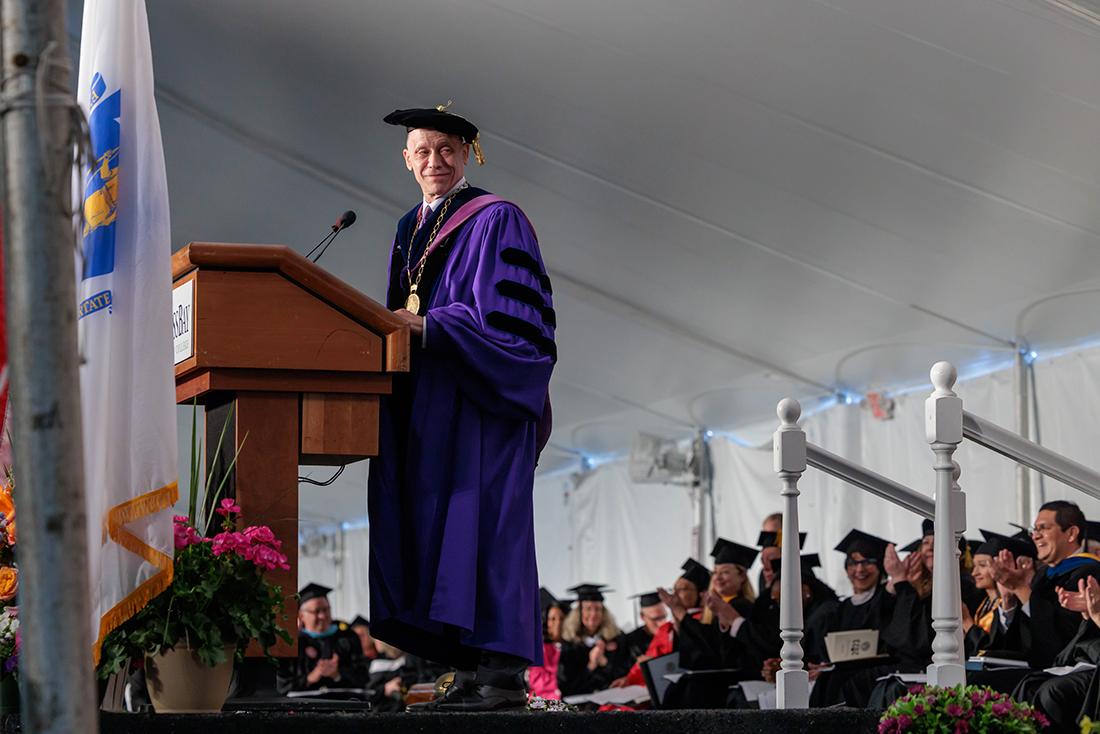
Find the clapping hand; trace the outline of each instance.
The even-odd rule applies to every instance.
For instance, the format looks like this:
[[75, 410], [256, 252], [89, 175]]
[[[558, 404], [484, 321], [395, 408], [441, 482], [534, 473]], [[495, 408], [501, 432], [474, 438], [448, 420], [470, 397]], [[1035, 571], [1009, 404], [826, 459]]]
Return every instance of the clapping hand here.
[[1082, 590], [1085, 596], [1086, 604], [1086, 611], [1091, 621], [1098, 626], [1100, 626], [1100, 584], [1094, 576], [1089, 576], [1086, 581], [1081, 582]]
[[1062, 587], [1057, 587], [1057, 592], [1059, 604], [1066, 609], [1087, 615], [1086, 580], [1080, 579], [1078, 586], [1078, 591], [1074, 592]]
[[915, 552], [908, 555], [905, 562], [906, 566], [906, 579], [911, 585], [915, 585], [919, 581], [922, 576], [924, 567], [924, 558], [922, 553]]
[[717, 593], [710, 591], [706, 591], [703, 595], [703, 602], [706, 607], [711, 610], [718, 619], [721, 629], [728, 630], [733, 623], [742, 616], [736, 610]]
[[681, 601], [679, 597], [660, 586], [657, 590], [658, 595], [661, 600], [669, 609], [672, 614], [675, 628], [678, 632], [680, 623], [687, 614], [687, 609]]
[[588, 665], [588, 670], [595, 670], [596, 668], [606, 666], [608, 662], [606, 655], [607, 646], [605, 641], [601, 639], [591, 648]]
[[[892, 583], [897, 583], [905, 579], [907, 575], [907, 566], [905, 562], [901, 560], [897, 552], [894, 544], [889, 544], [886, 549], [883, 560], [884, 568]], [[910, 557], [915, 554], [911, 554]]]
[[991, 566], [994, 579], [1008, 589], [1014, 591], [1018, 589], [1025, 584], [1026, 570], [1019, 565], [1011, 552], [1005, 549], [992, 559]]
[[307, 681], [312, 684], [319, 682], [321, 678], [336, 678], [338, 675], [339, 655], [334, 653], [331, 658], [323, 659], [319, 660], [314, 668], [307, 676]]

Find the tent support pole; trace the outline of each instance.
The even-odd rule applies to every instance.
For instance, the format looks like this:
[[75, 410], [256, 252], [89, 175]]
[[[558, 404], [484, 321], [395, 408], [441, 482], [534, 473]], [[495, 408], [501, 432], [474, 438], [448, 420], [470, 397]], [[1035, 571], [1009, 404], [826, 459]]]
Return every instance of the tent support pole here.
[[28, 732], [97, 732], [98, 715], [93, 678], [86, 505], [84, 496], [76, 296], [71, 207], [72, 147], [71, 140], [72, 100], [64, 2], [60, 0], [1, 0], [4, 111], [2, 121], [4, 266], [10, 363], [14, 469], [17, 474], [20, 580], [22, 726]]

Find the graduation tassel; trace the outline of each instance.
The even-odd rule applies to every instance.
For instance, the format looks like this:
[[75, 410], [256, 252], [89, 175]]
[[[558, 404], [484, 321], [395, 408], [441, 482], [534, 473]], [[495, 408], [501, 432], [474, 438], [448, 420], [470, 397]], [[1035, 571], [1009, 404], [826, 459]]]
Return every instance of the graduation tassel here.
[[485, 159], [479, 143], [480, 134], [478, 134], [471, 143], [476, 159], [479, 165], [484, 165]]

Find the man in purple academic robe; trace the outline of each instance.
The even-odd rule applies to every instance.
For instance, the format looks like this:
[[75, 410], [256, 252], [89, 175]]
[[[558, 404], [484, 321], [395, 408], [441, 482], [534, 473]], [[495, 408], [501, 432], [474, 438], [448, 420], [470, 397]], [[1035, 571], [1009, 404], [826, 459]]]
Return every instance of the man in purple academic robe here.
[[551, 290], [533, 229], [518, 207], [467, 184], [463, 172], [472, 146], [481, 163], [477, 128], [461, 117], [436, 109], [396, 110], [385, 122], [408, 128], [404, 159], [423, 191], [424, 201], [400, 219], [391, 254], [387, 307], [409, 323], [412, 340], [409, 373], [394, 376], [393, 393], [381, 401], [379, 457], [371, 461], [368, 497], [370, 524], [370, 587], [372, 634], [402, 650], [456, 667], [455, 682], [443, 698], [417, 707], [438, 711], [487, 711], [525, 706], [523, 674], [529, 665], [542, 663], [542, 635], [533, 528], [533, 479], [537, 457], [549, 434], [548, 384], [556, 356]]

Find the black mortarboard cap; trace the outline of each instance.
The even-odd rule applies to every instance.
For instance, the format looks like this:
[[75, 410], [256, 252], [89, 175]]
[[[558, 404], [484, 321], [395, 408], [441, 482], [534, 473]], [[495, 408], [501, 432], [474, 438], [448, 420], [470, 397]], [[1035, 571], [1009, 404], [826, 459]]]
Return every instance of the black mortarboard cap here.
[[[799, 557], [802, 575], [805, 576], [813, 574], [812, 569], [821, 565], [819, 555], [815, 553], [802, 555]], [[781, 559], [775, 559], [771, 563], [772, 569], [777, 579], [781, 576]]]
[[577, 601], [604, 601], [603, 591], [607, 590], [605, 584], [594, 584], [584, 583], [567, 590], [577, 595]]
[[932, 520], [926, 518], [922, 522], [922, 534], [920, 538], [901, 548], [899, 550], [903, 552], [914, 552], [920, 548], [924, 538], [930, 536], [934, 536], [934, 524]]
[[351, 627], [361, 626], [365, 626], [369, 628], [369, 621], [365, 618], [358, 614], [350, 624]]
[[744, 546], [722, 538], [718, 538], [710, 554], [715, 560], [715, 564], [737, 564], [746, 568], [752, 565], [759, 552], [758, 550]]
[[485, 163], [478, 140], [479, 136], [479, 129], [463, 117], [446, 111], [443, 105], [434, 108], [414, 108], [395, 111], [384, 118], [385, 123], [398, 126], [405, 126], [407, 130], [420, 129], [431, 129], [445, 134], [459, 136], [464, 142], [472, 145], [479, 165]]
[[[781, 546], [782, 532], [762, 531], [758, 538], [757, 545], [762, 548], [775, 546], [777, 547]], [[806, 539], [807, 533], [799, 532], [799, 549], [803, 548]]]
[[639, 600], [639, 606], [642, 608], [652, 607], [662, 603], [659, 594], [655, 591], [651, 591], [633, 595], [629, 598]]
[[693, 558], [688, 558], [681, 567], [684, 572], [681, 577], [692, 583], [700, 593], [708, 589], [711, 575], [708, 569]]
[[1100, 541], [1100, 522], [1091, 520], [1086, 522], [1087, 528], [1087, 540], [1093, 540]]
[[854, 529], [836, 546], [835, 550], [848, 554], [859, 552], [867, 558], [874, 558], [882, 562], [886, 548], [892, 542]]
[[977, 554], [995, 556], [999, 554], [1001, 550], [1009, 550], [1014, 556], [1023, 557], [1037, 558], [1037, 550], [1034, 543], [1030, 537], [1022, 537], [1018, 534], [1011, 536], [1006, 536], [982, 529], [981, 532], [986, 541], [973, 552]]
[[544, 587], [539, 588], [541, 609], [544, 615], [553, 607], [557, 607], [566, 612], [570, 602], [556, 599], [551, 592]]
[[326, 597], [333, 589], [316, 583], [311, 583], [299, 590], [299, 604], [303, 604], [312, 599], [320, 597]]

